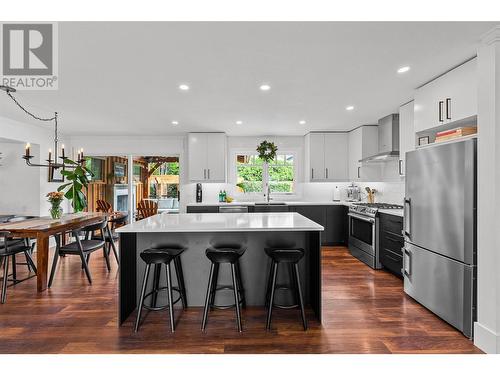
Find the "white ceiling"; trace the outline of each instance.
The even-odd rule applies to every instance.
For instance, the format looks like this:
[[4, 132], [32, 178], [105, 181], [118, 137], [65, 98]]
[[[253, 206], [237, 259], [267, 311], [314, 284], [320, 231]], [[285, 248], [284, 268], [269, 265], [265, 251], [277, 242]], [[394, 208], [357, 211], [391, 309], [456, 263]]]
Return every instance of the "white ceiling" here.
[[[460, 22], [412, 23], [308, 22], [183, 22], [144, 23], [140, 22], [64, 22], [59, 24], [59, 91], [28, 91], [19, 93], [18, 98], [43, 114], [50, 110], [60, 112], [60, 130], [67, 134], [167, 135], [191, 131], [224, 131], [231, 135], [301, 135], [313, 130], [349, 130], [361, 124], [376, 123], [377, 119], [397, 110], [399, 105], [411, 99], [415, 88], [463, 61], [475, 55], [480, 36], [497, 23]], [[0, 98], [0, 115], [33, 123], [2, 94]], [[398, 75], [395, 70], [404, 65], [412, 66], [408, 73]], [[269, 83], [273, 88], [266, 93], [258, 90], [261, 83]], [[178, 89], [179, 83], [187, 83], [191, 88], [187, 93]], [[355, 105], [354, 111], [345, 111], [346, 105]], [[180, 121], [177, 127], [170, 125], [173, 120]], [[299, 120], [307, 120], [307, 125], [299, 125]], [[242, 120], [244, 125], [235, 125], [236, 120]]]

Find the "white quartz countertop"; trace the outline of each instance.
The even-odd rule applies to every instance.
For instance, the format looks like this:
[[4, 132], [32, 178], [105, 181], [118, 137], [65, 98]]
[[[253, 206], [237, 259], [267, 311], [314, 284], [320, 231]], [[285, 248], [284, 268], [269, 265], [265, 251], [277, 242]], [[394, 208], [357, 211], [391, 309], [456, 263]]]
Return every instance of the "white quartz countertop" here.
[[119, 228], [116, 231], [120, 233], [149, 233], [168, 232], [172, 233], [185, 232], [241, 232], [284, 231], [323, 231], [324, 227], [297, 213], [287, 212], [282, 213], [205, 213], [183, 214], [158, 214], [150, 217], [127, 225]]
[[[338, 201], [271, 201], [272, 204], [278, 202], [289, 206], [308, 205], [345, 205], [347, 206], [354, 203], [358, 203], [360, 202]], [[222, 202], [210, 202], [192, 203], [188, 203], [187, 206], [253, 206], [257, 203], [264, 203], [262, 202], [242, 202], [234, 201], [230, 203]]]

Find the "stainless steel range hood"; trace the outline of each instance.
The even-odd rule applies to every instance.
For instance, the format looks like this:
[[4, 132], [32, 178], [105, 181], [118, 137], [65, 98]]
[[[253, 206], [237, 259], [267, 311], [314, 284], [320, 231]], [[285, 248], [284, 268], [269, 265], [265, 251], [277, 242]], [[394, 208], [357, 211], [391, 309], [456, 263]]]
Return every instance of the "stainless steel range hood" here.
[[393, 114], [386, 116], [378, 121], [378, 140], [379, 146], [378, 153], [376, 154], [360, 160], [359, 161], [363, 163], [368, 162], [385, 162], [399, 157], [399, 114]]

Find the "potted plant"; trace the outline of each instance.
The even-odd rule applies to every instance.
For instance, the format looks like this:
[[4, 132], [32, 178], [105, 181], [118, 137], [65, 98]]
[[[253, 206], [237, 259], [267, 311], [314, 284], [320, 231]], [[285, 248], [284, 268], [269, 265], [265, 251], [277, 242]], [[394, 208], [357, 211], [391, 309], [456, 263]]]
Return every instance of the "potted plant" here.
[[64, 175], [69, 182], [58, 187], [58, 192], [64, 192], [64, 197], [71, 201], [74, 212], [82, 212], [87, 206], [87, 202], [86, 197], [82, 190], [88, 186], [89, 181], [88, 176], [92, 176], [94, 174], [83, 165], [76, 162], [70, 159], [65, 159], [63, 163], [73, 165], [75, 169], [69, 170], [64, 170], [60, 173]]
[[60, 205], [64, 198], [64, 193], [62, 192], [56, 191], [58, 192], [49, 192], [46, 196], [51, 205], [49, 212], [52, 219], [57, 219], [61, 218], [63, 211], [62, 207], [60, 207]]

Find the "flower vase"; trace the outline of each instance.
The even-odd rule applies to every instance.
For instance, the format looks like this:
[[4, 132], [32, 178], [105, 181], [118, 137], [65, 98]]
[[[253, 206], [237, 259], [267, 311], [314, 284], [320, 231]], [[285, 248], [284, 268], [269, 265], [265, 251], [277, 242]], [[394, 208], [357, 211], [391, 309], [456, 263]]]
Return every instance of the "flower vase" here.
[[60, 219], [62, 216], [63, 210], [60, 206], [60, 203], [53, 203], [52, 206], [49, 211], [50, 215], [52, 219]]

